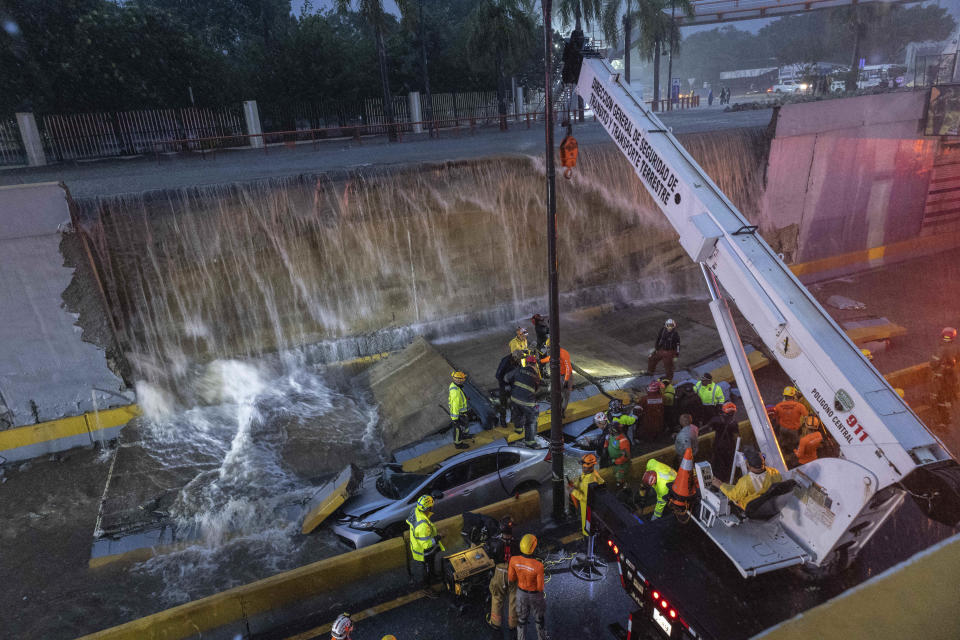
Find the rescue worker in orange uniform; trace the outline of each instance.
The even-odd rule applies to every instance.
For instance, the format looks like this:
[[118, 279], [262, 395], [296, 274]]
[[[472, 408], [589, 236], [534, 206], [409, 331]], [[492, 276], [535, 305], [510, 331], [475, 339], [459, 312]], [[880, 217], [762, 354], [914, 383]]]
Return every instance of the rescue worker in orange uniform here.
[[502, 611], [505, 600], [508, 604], [508, 625], [511, 630], [515, 630], [517, 626], [517, 592], [516, 585], [508, 579], [508, 569], [511, 558], [519, 554], [519, 545], [513, 536], [513, 521], [508, 515], [500, 521], [500, 534], [491, 540], [487, 546], [492, 560], [496, 563], [493, 575], [489, 584], [489, 589], [491, 596], [491, 608], [486, 622], [493, 628], [499, 630], [502, 626]]
[[522, 555], [511, 557], [508, 568], [508, 577], [511, 582], [517, 583], [518, 592], [517, 597], [518, 622], [517, 635], [518, 640], [523, 640], [527, 637], [526, 626], [532, 616], [536, 626], [538, 640], [549, 640], [545, 627], [545, 619], [546, 603], [544, 593], [544, 568], [542, 563], [532, 557], [537, 545], [537, 537], [531, 534], [525, 534], [521, 540], [520, 545], [520, 551]]
[[613, 433], [607, 437], [605, 445], [607, 449], [609, 458], [614, 463], [614, 475], [617, 490], [626, 486], [625, 479], [631, 457], [631, 449], [630, 442], [625, 433], [626, 427], [620, 423], [614, 422], [610, 425], [615, 429]]
[[[569, 352], [560, 346], [559, 353], [561, 382], [562, 392], [562, 408], [561, 415], [565, 414], [566, 409], [569, 402], [570, 395], [573, 388], [573, 382], [572, 375], [573, 371], [571, 358]], [[548, 355], [538, 361], [541, 365], [545, 365], [549, 363], [552, 358]], [[550, 348], [551, 339], [547, 336], [544, 346]]]
[[793, 451], [797, 458], [797, 463], [801, 465], [812, 461], [818, 459], [818, 449], [823, 441], [823, 435], [820, 429], [821, 423], [818, 417], [810, 415], [805, 417], [803, 423], [798, 447]]
[[809, 413], [806, 407], [796, 399], [798, 394], [796, 387], [788, 386], [783, 390], [783, 400], [773, 407], [777, 425], [777, 434], [781, 449], [789, 451], [796, 446], [799, 438], [799, 431], [804, 419]]

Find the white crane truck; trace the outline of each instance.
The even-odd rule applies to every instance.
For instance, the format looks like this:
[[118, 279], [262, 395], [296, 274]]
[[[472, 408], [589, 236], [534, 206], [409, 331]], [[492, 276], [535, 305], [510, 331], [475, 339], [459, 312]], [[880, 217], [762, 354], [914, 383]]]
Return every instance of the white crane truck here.
[[[668, 637], [744, 638], [815, 604], [780, 570], [797, 565], [818, 576], [845, 569], [909, 495], [930, 518], [954, 527], [960, 518], [960, 468], [937, 437], [931, 433], [751, 225], [665, 127], [603, 59], [565, 53], [564, 81], [576, 81], [576, 90], [617, 145], [678, 235], [682, 247], [702, 268], [711, 297], [710, 308], [737, 381], [759, 450], [790, 484], [776, 515], [764, 521], [734, 515], [724, 495], [709, 490], [709, 466], [700, 462], [696, 470], [704, 489], [689, 515], [694, 524], [681, 524], [673, 517], [642, 523], [607, 492], [591, 492], [592, 531], [602, 533], [617, 553], [623, 585], [641, 608], [632, 614], [653, 622]], [[788, 376], [809, 400], [839, 448], [839, 457], [817, 459], [788, 471], [726, 300], [732, 300]], [[774, 585], [761, 573], [780, 576]]]

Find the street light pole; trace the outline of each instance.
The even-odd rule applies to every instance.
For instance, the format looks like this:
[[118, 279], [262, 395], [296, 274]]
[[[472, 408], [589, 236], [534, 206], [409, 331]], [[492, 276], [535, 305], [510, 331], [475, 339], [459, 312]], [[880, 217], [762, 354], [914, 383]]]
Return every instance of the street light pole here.
[[545, 96], [545, 162], [547, 182], [547, 223], [549, 296], [551, 403], [551, 433], [550, 452], [552, 457], [553, 517], [556, 522], [563, 518], [565, 503], [563, 460], [561, 379], [559, 353], [560, 342], [557, 241], [557, 220], [556, 205], [552, 87], [552, 0], [542, 0], [544, 30]]

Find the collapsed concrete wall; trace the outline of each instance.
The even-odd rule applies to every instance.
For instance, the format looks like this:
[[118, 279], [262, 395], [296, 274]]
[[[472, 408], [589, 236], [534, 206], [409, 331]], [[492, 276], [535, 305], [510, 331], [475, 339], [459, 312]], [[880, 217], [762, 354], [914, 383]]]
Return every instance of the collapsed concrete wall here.
[[781, 235], [780, 243], [788, 261], [805, 262], [902, 241], [926, 233], [925, 209], [935, 163], [943, 151], [941, 140], [923, 137], [921, 127], [926, 105], [926, 92], [902, 92], [782, 106], [770, 150], [762, 209], [764, 228]]
[[78, 317], [64, 308], [63, 293], [71, 283], [73, 269], [65, 267], [60, 248], [60, 230], [71, 221], [65, 190], [55, 182], [0, 188], [0, 364], [0, 428], [28, 425], [129, 403], [120, 393], [125, 385], [108, 367], [104, 351], [82, 340], [81, 331], [75, 324]]

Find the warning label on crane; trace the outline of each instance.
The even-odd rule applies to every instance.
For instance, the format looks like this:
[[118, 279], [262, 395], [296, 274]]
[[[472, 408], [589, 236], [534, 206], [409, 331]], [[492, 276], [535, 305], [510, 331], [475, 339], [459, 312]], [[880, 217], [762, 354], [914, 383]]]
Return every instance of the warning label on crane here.
[[[653, 196], [661, 205], [668, 205], [675, 196], [679, 180], [668, 165], [664, 161], [647, 139], [643, 128], [637, 125], [620, 106], [598, 80], [594, 76], [588, 101], [595, 113], [598, 119], [633, 166]], [[679, 204], [679, 197], [674, 200]]]

